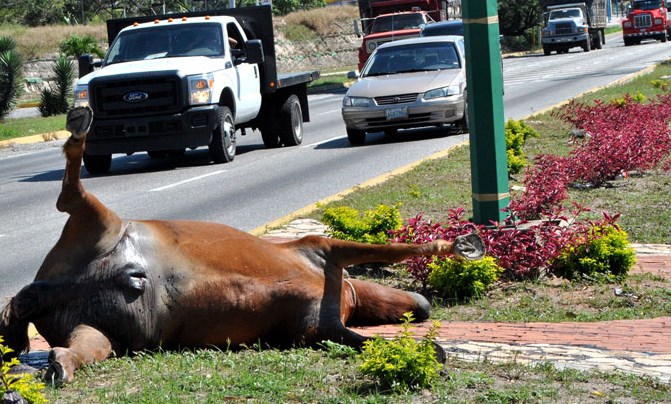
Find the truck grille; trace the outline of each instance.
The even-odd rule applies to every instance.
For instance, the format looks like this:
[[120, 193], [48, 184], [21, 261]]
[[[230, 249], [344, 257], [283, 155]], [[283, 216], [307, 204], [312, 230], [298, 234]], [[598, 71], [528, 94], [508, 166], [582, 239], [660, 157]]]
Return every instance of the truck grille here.
[[[91, 99], [96, 100], [92, 107], [96, 116], [108, 118], [147, 115], [160, 112], [162, 114], [180, 111], [180, 101], [181, 87], [179, 78], [175, 76], [144, 77], [130, 78], [122, 80], [116, 79], [114, 81], [94, 80], [90, 83]], [[124, 96], [130, 94], [146, 94], [145, 101], [129, 102], [124, 100]]]
[[376, 97], [375, 100], [378, 105], [387, 105], [416, 102], [418, 93], [412, 93], [410, 94], [404, 94], [389, 96]]
[[570, 23], [559, 23], [555, 25], [555, 34], [558, 35], [569, 35], [574, 33], [574, 28], [573, 30], [574, 25]]
[[651, 14], [642, 14], [638, 15], [634, 15], [634, 27], [637, 28], [642, 28], [651, 27], [652, 25], [652, 19]]

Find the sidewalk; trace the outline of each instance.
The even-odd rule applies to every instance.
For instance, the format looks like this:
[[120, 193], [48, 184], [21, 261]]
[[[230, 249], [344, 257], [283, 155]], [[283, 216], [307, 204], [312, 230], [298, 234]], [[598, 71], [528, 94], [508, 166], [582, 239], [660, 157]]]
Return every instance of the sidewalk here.
[[[618, 371], [657, 378], [662, 382], [671, 383], [671, 316], [646, 320], [627, 320], [592, 323], [546, 323], [442, 322], [437, 340], [449, 356], [469, 361], [513, 362], [530, 364], [544, 362], [549, 362], [560, 369], [567, 368], [586, 370]], [[638, 261], [631, 273], [650, 272], [671, 280], [671, 247], [663, 245], [635, 245]], [[274, 242], [280, 242], [310, 234], [324, 235], [325, 226], [315, 220], [299, 219], [279, 229], [269, 231], [262, 237]], [[399, 330], [400, 326], [386, 325], [382, 326], [354, 328], [357, 332], [367, 336], [378, 334], [384, 337], [394, 337]], [[38, 334], [31, 339], [31, 350], [46, 350], [50, 347]], [[412, 328], [416, 336], [423, 336], [430, 324], [424, 323]]]

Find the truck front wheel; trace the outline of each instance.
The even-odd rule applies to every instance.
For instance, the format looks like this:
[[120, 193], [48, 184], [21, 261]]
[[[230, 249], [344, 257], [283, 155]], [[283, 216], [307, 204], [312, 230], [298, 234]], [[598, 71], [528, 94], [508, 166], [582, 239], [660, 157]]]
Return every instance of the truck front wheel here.
[[92, 175], [104, 174], [110, 171], [111, 163], [111, 154], [101, 155], [91, 155], [84, 152], [83, 157], [84, 165], [88, 173]]
[[233, 117], [230, 109], [226, 106], [220, 106], [218, 110], [218, 125], [213, 131], [212, 136], [212, 140], [209, 146], [209, 154], [215, 164], [230, 162], [234, 159], [236, 151], [235, 129]]
[[291, 95], [283, 104], [278, 113], [278, 121], [280, 129], [279, 135], [282, 142], [285, 146], [295, 146], [301, 144], [303, 139], [302, 112], [300, 102], [296, 95]]
[[586, 39], [582, 46], [583, 51], [585, 52], [589, 52], [591, 49], [591, 42], [589, 38], [587, 39]]

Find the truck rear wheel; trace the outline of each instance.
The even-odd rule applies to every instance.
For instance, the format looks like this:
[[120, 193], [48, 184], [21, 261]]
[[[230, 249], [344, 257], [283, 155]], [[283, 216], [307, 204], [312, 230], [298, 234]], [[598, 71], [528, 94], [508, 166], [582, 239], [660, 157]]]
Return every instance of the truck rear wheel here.
[[276, 148], [281, 146], [281, 141], [278, 132], [278, 128], [276, 123], [274, 119], [268, 118], [267, 120], [271, 122], [266, 122], [263, 126], [259, 128], [261, 132], [263, 143], [266, 148]]
[[236, 151], [235, 129], [233, 117], [230, 109], [226, 106], [220, 106], [218, 110], [218, 125], [213, 131], [212, 135], [212, 140], [209, 146], [209, 154], [215, 164], [230, 162], [234, 159]]
[[284, 103], [278, 112], [279, 132], [279, 136], [282, 142], [286, 146], [295, 146], [301, 144], [303, 139], [303, 125], [302, 112], [300, 102], [296, 95], [291, 95]]
[[111, 154], [101, 155], [91, 155], [84, 152], [83, 157], [84, 165], [86, 169], [89, 174], [94, 175], [104, 174], [110, 171], [111, 163]]

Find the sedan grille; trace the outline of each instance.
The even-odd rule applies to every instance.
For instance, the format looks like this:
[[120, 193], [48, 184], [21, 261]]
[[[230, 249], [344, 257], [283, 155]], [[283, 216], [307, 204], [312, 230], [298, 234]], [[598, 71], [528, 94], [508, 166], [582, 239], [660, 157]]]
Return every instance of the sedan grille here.
[[634, 24], [635, 28], [642, 28], [651, 27], [652, 25], [652, 19], [651, 14], [642, 14], [638, 15], [634, 15]]
[[375, 97], [375, 102], [376, 100], [377, 105], [391, 105], [396, 104], [411, 103], [416, 101], [419, 93], [412, 93], [410, 94], [404, 94], [389, 96]]

